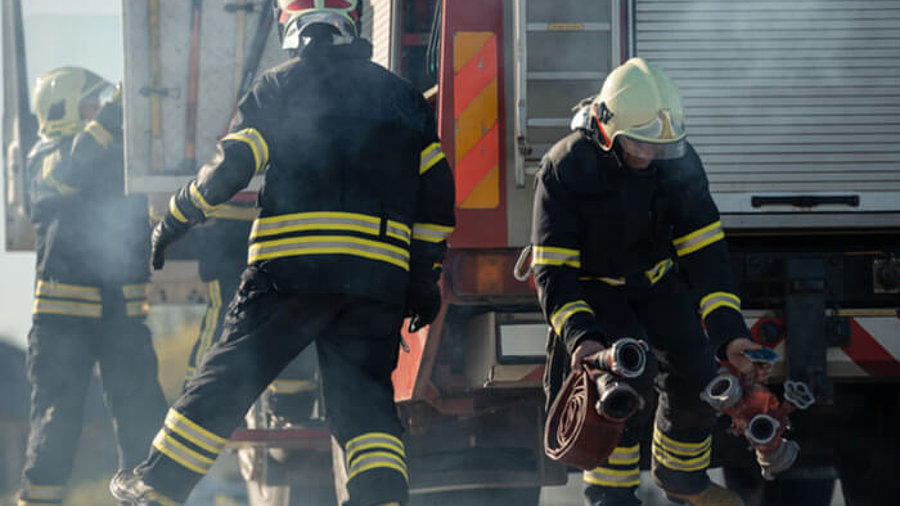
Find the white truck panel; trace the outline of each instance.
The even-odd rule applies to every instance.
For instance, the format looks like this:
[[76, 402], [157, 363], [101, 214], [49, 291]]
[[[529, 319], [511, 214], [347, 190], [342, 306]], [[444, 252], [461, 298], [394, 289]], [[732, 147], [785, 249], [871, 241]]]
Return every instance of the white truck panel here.
[[[790, 206], [754, 208], [749, 204], [751, 196], [800, 194], [816, 196], [859, 195], [859, 206], [819, 206], [813, 210], [825, 213], [900, 212], [900, 129], [900, 90], [896, 85], [900, 76], [900, 2], [825, 0], [789, 2], [763, 2], [635, 0], [635, 53], [664, 68], [681, 88], [685, 101], [688, 135], [704, 161], [712, 191], [723, 213], [783, 213], [803, 210]], [[790, 226], [790, 220], [777, 219], [773, 226]], [[867, 218], [859, 218], [855, 226], [868, 226]], [[823, 213], [821, 220], [826, 223], [831, 219]]]

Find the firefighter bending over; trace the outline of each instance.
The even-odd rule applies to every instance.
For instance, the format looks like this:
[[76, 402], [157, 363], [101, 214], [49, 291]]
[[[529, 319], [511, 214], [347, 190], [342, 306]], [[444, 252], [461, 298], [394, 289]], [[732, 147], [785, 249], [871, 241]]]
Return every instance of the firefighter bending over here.
[[[75, 67], [58, 68], [39, 78], [34, 94], [40, 140], [28, 155], [30, 215], [36, 231], [37, 266], [33, 324], [28, 337], [28, 376], [32, 386], [31, 427], [18, 506], [62, 504], [63, 488], [71, 474], [81, 432], [85, 395], [96, 364], [105, 400], [112, 417], [120, 469], [129, 469], [141, 461], [167, 406], [157, 379], [157, 360], [144, 319], [147, 313], [146, 288], [149, 277], [149, 211], [146, 196], [125, 196], [122, 135], [122, 108], [111, 84], [90, 71]], [[101, 104], [103, 94], [112, 95], [112, 100]]]
[[[643, 376], [629, 381], [646, 399], [652, 392], [654, 379], [660, 392], [652, 439], [652, 476], [670, 499], [695, 505], [741, 505], [739, 496], [709, 481], [706, 471], [710, 461], [714, 412], [698, 395], [717, 372], [716, 358], [727, 360], [744, 372], [753, 372], [753, 365], [739, 352], [760, 347], [749, 340], [730, 268], [723, 232], [700, 159], [685, 138], [683, 106], [677, 88], [660, 69], [636, 57], [610, 72], [599, 94], [573, 118], [573, 132], [554, 145], [542, 161], [537, 177], [533, 225], [533, 262], [541, 306], [556, 336], [548, 357], [546, 390], [551, 403], [570, 369], [581, 368], [585, 358], [625, 336], [646, 339], [655, 351]], [[628, 421], [621, 442], [605, 464], [583, 475], [586, 500], [593, 506], [628, 506], [641, 504], [633, 494], [639, 483], [639, 437], [651, 414], [647, 406]], [[758, 370], [761, 379], [769, 370]]]
[[403, 317], [407, 311], [421, 325], [432, 321], [440, 308], [439, 274], [447, 238], [454, 224], [452, 174], [439, 145], [432, 110], [413, 86], [370, 61], [372, 45], [358, 37], [350, 13], [357, 3], [349, 0], [346, 8], [297, 8], [302, 3], [280, 0], [276, 11], [285, 47], [299, 56], [265, 73], [241, 101], [231, 133], [219, 142], [217, 156], [172, 198], [167, 216], [153, 233], [153, 263], [161, 268], [164, 248], [250, 182], [251, 177], [268, 166], [259, 199], [260, 214], [251, 231], [248, 261], [238, 292], [229, 307], [222, 338], [208, 351], [182, 395], [173, 403], [147, 457], [133, 472], [116, 475], [110, 487], [115, 497], [128, 504], [170, 505], [182, 502], [210, 467], [250, 405], [287, 364], [312, 342], [316, 343], [330, 428], [344, 450], [350, 505], [365, 506], [406, 503], [408, 495], [408, 471], [390, 377], [396, 363]]

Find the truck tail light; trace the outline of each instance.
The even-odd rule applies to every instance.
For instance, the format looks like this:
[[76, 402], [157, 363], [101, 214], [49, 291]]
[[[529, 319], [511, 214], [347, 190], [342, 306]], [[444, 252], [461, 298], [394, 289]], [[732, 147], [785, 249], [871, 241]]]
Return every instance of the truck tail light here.
[[513, 270], [518, 254], [518, 250], [508, 249], [500, 250], [471, 250], [457, 251], [451, 250], [448, 260], [444, 265], [448, 267], [445, 279], [450, 280], [452, 293], [457, 296], [490, 295], [506, 295], [527, 294], [535, 291], [533, 279], [529, 278], [528, 282], [521, 282], [516, 280], [513, 275]]

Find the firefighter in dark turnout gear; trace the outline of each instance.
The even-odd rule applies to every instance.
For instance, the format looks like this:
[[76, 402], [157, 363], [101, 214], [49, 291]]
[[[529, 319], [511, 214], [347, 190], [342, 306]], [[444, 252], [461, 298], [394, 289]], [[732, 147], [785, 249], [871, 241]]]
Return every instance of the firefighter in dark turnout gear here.
[[347, 2], [347, 9], [325, 8], [316, 0], [314, 8], [295, 8], [300, 2], [279, 1], [285, 44], [299, 56], [265, 73], [242, 100], [231, 133], [219, 142], [217, 156], [201, 169], [197, 178], [174, 195], [168, 214], [153, 234], [154, 264], [161, 267], [164, 247], [204, 218], [267, 167], [259, 200], [260, 214], [251, 231], [248, 262], [238, 293], [230, 304], [221, 340], [208, 351], [184, 393], [173, 404], [145, 462], [131, 474], [119, 473], [110, 486], [117, 499], [133, 504], [178, 504], [205, 474], [252, 402], [293, 358], [311, 343], [316, 343], [330, 428], [344, 450], [350, 505], [359, 506], [402, 504], [408, 499], [408, 471], [390, 376], [396, 363], [404, 314], [411, 313], [419, 323], [428, 324], [440, 309], [439, 273], [447, 238], [454, 225], [452, 175], [436, 134], [433, 112], [415, 87], [370, 61], [372, 45], [357, 37], [349, 12], [356, 2]]
[[36, 231], [37, 265], [33, 325], [28, 337], [27, 373], [32, 386], [31, 425], [18, 505], [62, 504], [63, 488], [70, 476], [82, 427], [84, 398], [96, 364], [104, 398], [113, 419], [120, 469], [129, 469], [141, 461], [167, 405], [157, 379], [157, 360], [144, 319], [147, 313], [146, 288], [149, 277], [149, 217], [146, 197], [124, 195], [122, 111], [117, 97], [101, 106], [101, 95], [112, 91], [112, 86], [97, 75], [82, 68], [69, 67], [53, 70], [39, 78], [34, 95], [40, 139], [28, 156], [30, 215]]
[[[237, 291], [242, 271], [247, 267], [247, 243], [252, 224], [258, 213], [255, 203], [255, 193], [241, 192], [229, 201], [217, 207], [203, 225], [192, 229], [197, 244], [198, 274], [207, 287], [207, 308], [196, 340], [189, 356], [185, 384], [192, 378], [205, 353], [219, 340], [222, 334], [227, 304]], [[310, 345], [267, 388], [265, 405], [271, 415], [287, 424], [310, 419], [318, 397], [318, 371], [315, 347]]]
[[[739, 351], [755, 347], [742, 317], [717, 209], [711, 198], [701, 160], [685, 139], [682, 102], [677, 88], [661, 70], [636, 57], [610, 72], [599, 95], [580, 109], [573, 120], [573, 132], [558, 142], [545, 156], [537, 175], [533, 227], [533, 266], [541, 304], [552, 331], [545, 383], [549, 406], [572, 368], [581, 368], [584, 359], [623, 337], [645, 338], [655, 351], [644, 375], [634, 380], [624, 378], [646, 398], [652, 393], [654, 379], [660, 394], [651, 447], [653, 478], [670, 499], [697, 505], [742, 505], [737, 495], [710, 482], [705, 472], [710, 462], [713, 412], [698, 396], [717, 370], [715, 358], [729, 360], [744, 371], [754, 367]], [[633, 493], [639, 483], [640, 431], [652, 415], [646, 407], [626, 423], [626, 433], [605, 464], [583, 475], [588, 505], [640, 505]]]

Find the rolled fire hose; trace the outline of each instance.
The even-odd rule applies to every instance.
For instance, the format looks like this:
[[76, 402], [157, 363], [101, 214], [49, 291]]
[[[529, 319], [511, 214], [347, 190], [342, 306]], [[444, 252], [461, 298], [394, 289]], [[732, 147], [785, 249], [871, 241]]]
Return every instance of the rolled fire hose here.
[[598, 393], [592, 373], [577, 371], [570, 374], [549, 411], [544, 433], [545, 453], [553, 460], [585, 470], [595, 469], [605, 461], [617, 446], [624, 430], [624, 421], [614, 421], [600, 415], [595, 408], [598, 400]]

